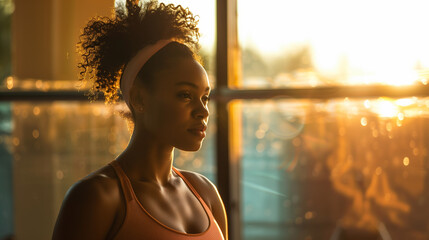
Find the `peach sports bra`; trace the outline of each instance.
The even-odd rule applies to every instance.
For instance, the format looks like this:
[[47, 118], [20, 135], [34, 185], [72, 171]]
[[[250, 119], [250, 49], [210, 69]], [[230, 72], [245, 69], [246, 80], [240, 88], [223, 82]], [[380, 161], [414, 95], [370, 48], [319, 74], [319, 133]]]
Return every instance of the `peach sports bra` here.
[[138, 200], [135, 194], [129, 179], [116, 160], [115, 160], [108, 164], [113, 167], [119, 180], [126, 203], [126, 209], [125, 218], [121, 227], [114, 238], [116, 240], [187, 240], [224, 240], [223, 235], [211, 211], [199, 194], [196, 191], [190, 183], [178, 170], [173, 167], [173, 170], [180, 176], [202, 205], [209, 219], [209, 227], [204, 232], [191, 234], [178, 231], [167, 226], [157, 220], [146, 211]]

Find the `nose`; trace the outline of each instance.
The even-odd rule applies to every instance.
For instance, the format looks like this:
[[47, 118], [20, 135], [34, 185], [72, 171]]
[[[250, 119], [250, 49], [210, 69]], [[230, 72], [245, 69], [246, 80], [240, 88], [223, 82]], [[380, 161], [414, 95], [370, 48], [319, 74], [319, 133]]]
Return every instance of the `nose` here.
[[208, 107], [208, 104], [206, 104], [202, 101], [199, 101], [199, 102], [193, 112], [193, 116], [196, 118], [206, 119], [210, 115]]

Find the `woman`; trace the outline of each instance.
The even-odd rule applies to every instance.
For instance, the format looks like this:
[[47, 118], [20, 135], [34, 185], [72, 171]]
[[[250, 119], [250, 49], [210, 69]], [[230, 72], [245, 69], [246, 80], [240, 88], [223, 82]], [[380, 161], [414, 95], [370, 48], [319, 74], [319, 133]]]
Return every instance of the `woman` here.
[[94, 80], [93, 94], [103, 93], [107, 101], [115, 101], [118, 88], [122, 91], [123, 98], [130, 110], [130, 116], [134, 123], [133, 133], [128, 146], [116, 159], [106, 166], [92, 173], [71, 187], [65, 198], [54, 229], [53, 239], [119, 239], [143, 239], [147, 240], [158, 239], [193, 239], [216, 240], [227, 239], [227, 224], [224, 206], [215, 186], [205, 177], [196, 173], [173, 168], [173, 149], [177, 148], [187, 151], [196, 151], [201, 147], [209, 117], [208, 104], [210, 89], [208, 78], [195, 53], [199, 34], [195, 19], [190, 11], [179, 6], [159, 4], [153, 1], [147, 3], [143, 6], [134, 1], [127, 1], [125, 10], [123, 5], [118, 7], [114, 18], [98, 18], [91, 20], [85, 28], [78, 45], [82, 53], [81, 78], [89, 74]]

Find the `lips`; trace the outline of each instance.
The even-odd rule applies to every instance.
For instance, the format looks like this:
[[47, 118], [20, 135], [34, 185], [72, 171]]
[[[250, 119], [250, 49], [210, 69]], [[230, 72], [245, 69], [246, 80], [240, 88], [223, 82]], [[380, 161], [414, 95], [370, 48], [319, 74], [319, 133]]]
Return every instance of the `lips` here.
[[199, 124], [197, 125], [196, 125], [188, 129], [188, 133], [189, 132], [198, 137], [204, 138], [206, 136], [206, 132], [205, 132], [207, 128], [207, 125], [203, 124]]

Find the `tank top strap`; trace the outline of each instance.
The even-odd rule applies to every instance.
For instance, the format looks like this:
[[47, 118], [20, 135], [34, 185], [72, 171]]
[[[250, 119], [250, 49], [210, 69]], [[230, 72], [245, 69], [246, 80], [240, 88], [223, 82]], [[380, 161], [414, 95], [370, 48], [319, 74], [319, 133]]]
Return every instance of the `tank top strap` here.
[[192, 185], [183, 175], [183, 174], [174, 167], [173, 168], [174, 172], [180, 176], [185, 182], [187, 185], [191, 190], [194, 194], [200, 201], [203, 205], [206, 210], [211, 214], [211, 210], [207, 205], [204, 200], [198, 193], [194, 187]]
[[116, 160], [114, 160], [108, 164], [113, 167], [113, 168], [120, 182], [121, 187], [125, 198], [127, 202], [129, 202], [133, 200], [132, 187], [128, 177], [127, 177], [125, 173], [119, 164]]

